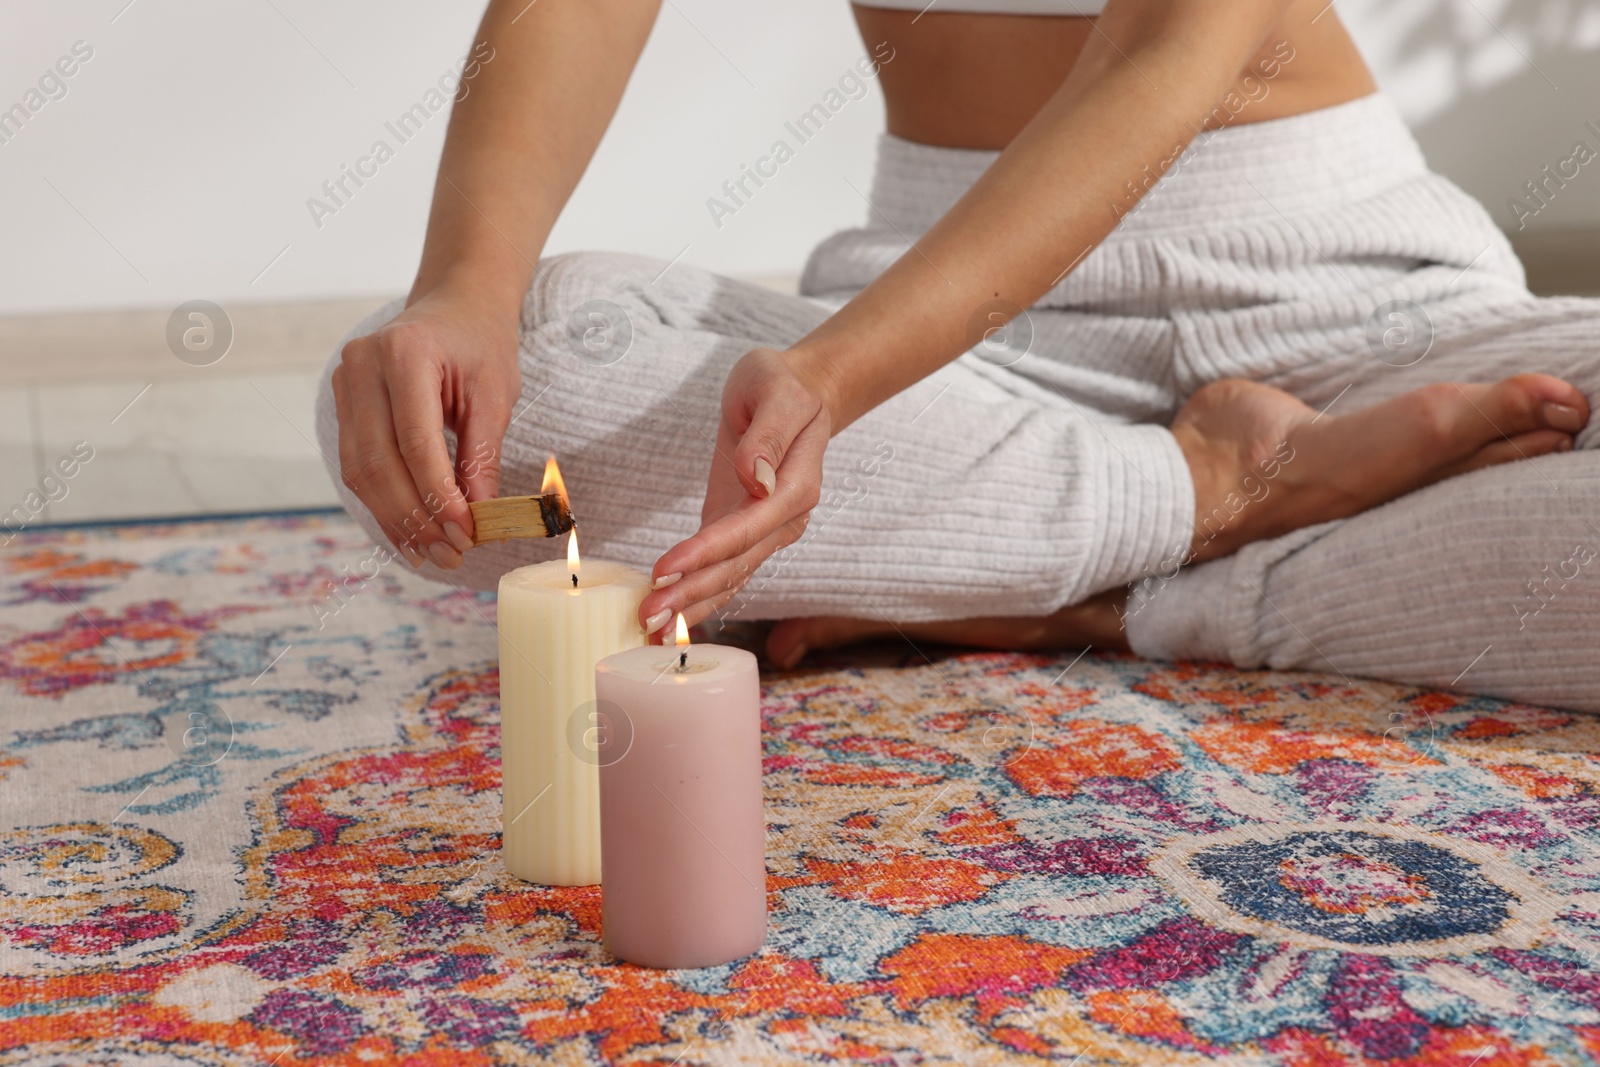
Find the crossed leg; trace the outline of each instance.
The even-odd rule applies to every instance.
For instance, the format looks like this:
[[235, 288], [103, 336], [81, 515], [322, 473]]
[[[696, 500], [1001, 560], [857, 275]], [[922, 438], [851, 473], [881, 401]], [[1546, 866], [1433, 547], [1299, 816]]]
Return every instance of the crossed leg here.
[[[1209, 658], [1242, 665], [1325, 670], [1600, 711], [1600, 663], [1591, 652], [1600, 624], [1600, 430], [1591, 424], [1576, 432], [1576, 454], [1525, 426], [1538, 415], [1518, 404], [1550, 402], [1554, 394], [1516, 392], [1520, 379], [1483, 385], [1519, 371], [1540, 370], [1572, 383], [1587, 401], [1600, 401], [1600, 369], [1593, 355], [1600, 329], [1600, 301], [1527, 301], [1494, 321], [1450, 338], [1412, 368], [1382, 368], [1353, 383], [1340, 401], [1346, 415], [1323, 421], [1346, 447], [1391, 463], [1386, 479], [1422, 456], [1459, 455], [1386, 505], [1346, 510], [1351, 517], [1254, 540], [1225, 557], [1147, 579], [1129, 596], [1119, 589], [1040, 618], [974, 619], [901, 629], [916, 638], [1003, 648], [1127, 647], [1152, 658]], [[833, 618], [782, 622], [769, 638], [769, 653], [780, 663], [794, 663], [806, 650], [882, 635], [881, 624]], [[1356, 461], [1342, 474], [1300, 467], [1314, 495], [1350, 481], [1371, 486], [1371, 472]], [[1576, 429], [1569, 413], [1541, 414], [1551, 428]], [[1280, 500], [1304, 494], [1304, 486], [1281, 483]], [[1377, 440], [1337, 432], [1362, 427], [1385, 435]]]
[[[1578, 433], [1572, 454], [1535, 456], [1450, 479], [1353, 518], [1247, 547], [1233, 557], [1189, 570], [1149, 596], [1148, 603], [1128, 620], [1127, 637], [1134, 651], [1157, 658], [1216, 658], [1247, 666], [1330, 670], [1582, 710], [1600, 710], [1600, 658], [1593, 653], [1600, 622], [1600, 425], [1593, 421]], [[1353, 386], [1348, 398], [1359, 404], [1394, 394], [1430, 377], [1485, 381], [1515, 370], [1537, 369], [1570, 381], [1592, 402], [1600, 401], [1600, 301], [1563, 299], [1528, 302], [1487, 324], [1448, 338], [1414, 366], [1388, 369]], [[1484, 423], [1496, 423], [1493, 411], [1479, 412]]]

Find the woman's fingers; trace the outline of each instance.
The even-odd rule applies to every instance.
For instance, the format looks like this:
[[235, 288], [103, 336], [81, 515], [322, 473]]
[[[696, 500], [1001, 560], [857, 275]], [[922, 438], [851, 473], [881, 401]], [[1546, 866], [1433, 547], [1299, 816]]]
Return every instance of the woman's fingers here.
[[[349, 385], [350, 371], [342, 363], [333, 373], [332, 386], [339, 429], [338, 440], [340, 469], [343, 483], [362, 500], [377, 518], [376, 501], [369, 503], [363, 491], [359, 470], [360, 465], [354, 427], [353, 408]], [[420, 566], [424, 558], [416, 545], [406, 538], [396, 537], [394, 543], [413, 568]]]
[[486, 363], [471, 380], [465, 395], [457, 405], [455, 428], [457, 433], [456, 476], [469, 501], [488, 499], [499, 495], [503, 443], [522, 384], [521, 369], [515, 361]]
[[509, 408], [490, 410], [480, 401], [468, 413], [457, 436], [456, 477], [465, 488], [468, 501], [488, 499], [498, 495], [501, 469], [501, 446], [509, 419]]
[[381, 360], [393, 418], [394, 436], [400, 456], [425, 509], [453, 547], [460, 553], [472, 547], [471, 531], [473, 524], [471, 514], [457, 481], [444, 436], [444, 426], [441, 393], [441, 376], [437, 363], [422, 353], [404, 351], [399, 341]]
[[747, 496], [718, 517], [707, 516], [707, 521], [697, 533], [670, 549], [658, 561], [654, 569], [656, 576], [679, 572], [685, 575], [743, 555], [785, 524], [805, 517], [816, 503], [820, 491], [821, 445], [807, 439], [809, 432], [796, 440], [790, 451], [791, 466], [774, 494], [763, 498]]
[[750, 499], [669, 550], [654, 567], [656, 576], [676, 574], [682, 575], [666, 587], [649, 593], [641, 605], [640, 616], [648, 633], [657, 629], [663, 612], [669, 615], [717, 597], [735, 592], [772, 552], [798, 539], [808, 522], [808, 509], [787, 506], [781, 495], [763, 500]]
[[740, 481], [752, 496], [763, 497], [772, 496], [776, 491], [776, 473], [782, 466], [791, 442], [816, 415], [815, 407], [808, 411], [791, 403], [769, 401], [760, 405], [735, 449], [733, 462]]
[[675, 546], [662, 556], [655, 569], [658, 574], [680, 573], [685, 577], [674, 585], [670, 599], [676, 604], [687, 603], [701, 576], [710, 570], [743, 556], [788, 521], [805, 513], [784, 506], [784, 501], [777, 497], [759, 501], [749, 500], [703, 527], [691, 537]]
[[343, 365], [348, 396], [348, 419], [340, 412], [341, 454], [347, 432], [351, 439], [350, 461], [345, 466], [346, 483], [356, 492], [397, 546], [405, 542], [425, 552], [439, 566], [453, 569], [461, 564], [461, 556], [424, 504], [397, 444], [387, 383], [374, 350], [376, 343], [373, 339], [359, 339], [346, 346]]
[[696, 534], [670, 549], [657, 563], [653, 572], [657, 577], [679, 573], [681, 577], [663, 589], [652, 591], [641, 606], [641, 617], [649, 631], [664, 611], [670, 613], [712, 603], [725, 603], [773, 552], [799, 539], [820, 494], [822, 460], [827, 441], [826, 427], [814, 421], [790, 443], [784, 477], [771, 497], [761, 498], [746, 497], [719, 517], [710, 518]]
[[752, 574], [773, 554], [797, 540], [804, 532], [808, 516], [802, 515], [778, 528], [746, 552], [703, 569], [670, 586], [672, 606], [652, 607], [644, 620], [646, 631], [652, 634], [664, 633], [673, 616], [682, 613], [688, 625], [694, 625], [722, 608], [743, 589]]
[[756, 350], [736, 367], [724, 396], [724, 423], [738, 440], [732, 458], [736, 476], [749, 494], [758, 497], [771, 496], [776, 490], [777, 472], [781, 469], [794, 441], [822, 412], [821, 401], [791, 373], [781, 354], [770, 350]]

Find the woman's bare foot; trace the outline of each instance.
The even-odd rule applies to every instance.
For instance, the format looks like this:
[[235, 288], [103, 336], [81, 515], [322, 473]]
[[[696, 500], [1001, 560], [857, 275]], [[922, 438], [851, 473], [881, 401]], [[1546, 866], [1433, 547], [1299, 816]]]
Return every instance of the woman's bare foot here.
[[896, 639], [1012, 651], [1042, 651], [1086, 646], [1126, 650], [1127, 646], [1120, 621], [1127, 590], [1118, 588], [1043, 617], [1001, 617], [895, 624], [879, 619], [820, 617], [783, 620], [775, 624], [767, 639], [767, 657], [782, 670], [794, 667], [807, 653], [861, 642]]
[[[1285, 392], [1247, 380], [1224, 380], [1204, 386], [1181, 408], [1171, 427], [1189, 463], [1196, 493], [1195, 533], [1187, 562], [1219, 558], [1253, 541], [1277, 536], [1305, 526], [1355, 514], [1431, 483], [1466, 471], [1572, 448], [1574, 435], [1589, 421], [1589, 407], [1581, 391], [1548, 375], [1524, 374], [1491, 385], [1442, 383], [1423, 387], [1372, 408], [1341, 416], [1321, 415]], [[829, 617], [785, 620], [776, 624], [767, 641], [768, 658], [784, 669], [795, 666], [808, 652], [864, 641], [892, 638], [1010, 650], [1046, 650], [1081, 646], [1127, 649], [1120, 619], [1127, 592], [1118, 588], [1045, 617], [970, 619], [896, 625], [880, 620]]]
[[1584, 394], [1559, 378], [1526, 373], [1494, 384], [1433, 383], [1371, 408], [1341, 416], [1321, 415], [1284, 391], [1236, 378], [1209, 384], [1195, 393], [1178, 413], [1171, 428], [1189, 463], [1196, 494], [1196, 522], [1189, 560], [1202, 561], [1231, 554], [1243, 545], [1363, 511], [1426, 485], [1466, 471], [1571, 448], [1574, 434], [1588, 422], [1589, 410]]

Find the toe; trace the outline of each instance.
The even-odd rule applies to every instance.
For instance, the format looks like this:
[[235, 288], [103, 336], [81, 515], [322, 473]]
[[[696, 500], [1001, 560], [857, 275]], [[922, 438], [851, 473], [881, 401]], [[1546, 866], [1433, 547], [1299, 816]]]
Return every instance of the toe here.
[[1443, 382], [1422, 387], [1395, 400], [1405, 411], [1405, 423], [1413, 434], [1414, 455], [1436, 461], [1441, 469], [1470, 462], [1482, 449], [1517, 435], [1548, 431], [1569, 435], [1578, 431], [1588, 421], [1589, 411], [1584, 396], [1566, 382], [1547, 375], [1526, 373], [1492, 384]]
[[876, 638], [893, 633], [893, 627], [879, 621], [837, 617], [814, 617], [782, 620], [775, 624], [767, 639], [767, 655], [774, 665], [784, 670], [792, 669], [809, 653]]
[[808, 619], [786, 619], [775, 624], [769, 634], [766, 644], [767, 658], [780, 669], [789, 670], [799, 663], [810, 649], [806, 639], [808, 631], [816, 620]]
[[1502, 434], [1512, 435], [1546, 429], [1572, 434], [1582, 429], [1589, 419], [1589, 406], [1582, 392], [1564, 380], [1545, 374], [1530, 373], [1511, 377], [1489, 387], [1477, 402], [1497, 425], [1496, 429]]
[[1549, 454], [1570, 451], [1573, 447], [1572, 437], [1565, 432], [1547, 429], [1501, 438], [1485, 446], [1472, 456], [1460, 463], [1441, 470], [1438, 480], [1458, 474]]
[[1577, 407], [1550, 402], [1545, 402], [1540, 407], [1540, 413], [1546, 425], [1569, 436], [1581, 431], [1588, 421], [1581, 409]]
[[1586, 423], [1590, 412], [1589, 405], [1584, 392], [1572, 384], [1560, 378], [1546, 374], [1531, 373], [1516, 376], [1507, 380], [1515, 383], [1537, 396], [1540, 400], [1578, 409], [1582, 414]]

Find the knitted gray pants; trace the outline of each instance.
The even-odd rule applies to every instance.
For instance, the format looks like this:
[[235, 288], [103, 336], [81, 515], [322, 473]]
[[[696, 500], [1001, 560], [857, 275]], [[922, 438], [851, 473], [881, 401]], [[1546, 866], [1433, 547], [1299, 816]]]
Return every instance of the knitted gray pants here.
[[[1572, 380], [1600, 409], [1600, 301], [1532, 298], [1513, 252], [1479, 205], [1429, 169], [1389, 100], [1378, 95], [1322, 111], [1205, 134], [1105, 240], [1017, 321], [839, 434], [829, 448], [823, 497], [804, 538], [759, 569], [726, 614], [750, 619], [837, 613], [909, 621], [1002, 614], [1039, 615], [1112, 587], [1136, 582], [1126, 622], [1133, 649], [1151, 658], [1208, 657], [1246, 666], [1307, 667], [1600, 711], [1600, 454], [1594, 425], [1579, 435], [1579, 450], [1457, 477], [1350, 519], [1313, 527], [1201, 566], [1177, 566], [1194, 535], [1194, 494], [1185, 462], [1165, 423], [1196, 388], [1221, 377], [1250, 377], [1344, 414], [1436, 380], [1491, 381], [1529, 370]], [[931, 148], [885, 136], [880, 147], [869, 226], [832, 236], [811, 255], [798, 298], [655, 260], [606, 253], [544, 260], [522, 308], [523, 394], [504, 446], [503, 494], [537, 492], [546, 454], [559, 457], [589, 554], [648, 569], [661, 552], [697, 529], [727, 368], [751, 347], [791, 344], [903, 253], [994, 159], [994, 153]], [[559, 553], [562, 545], [517, 540], [473, 550], [459, 572], [424, 571], [466, 588], [494, 588], [503, 570]], [[326, 381], [317, 411], [323, 454], [337, 457], [337, 425]], [[341, 486], [346, 505], [376, 538], [383, 535], [366, 509]], [[396, 312], [394, 304], [355, 327], [354, 337]]]

